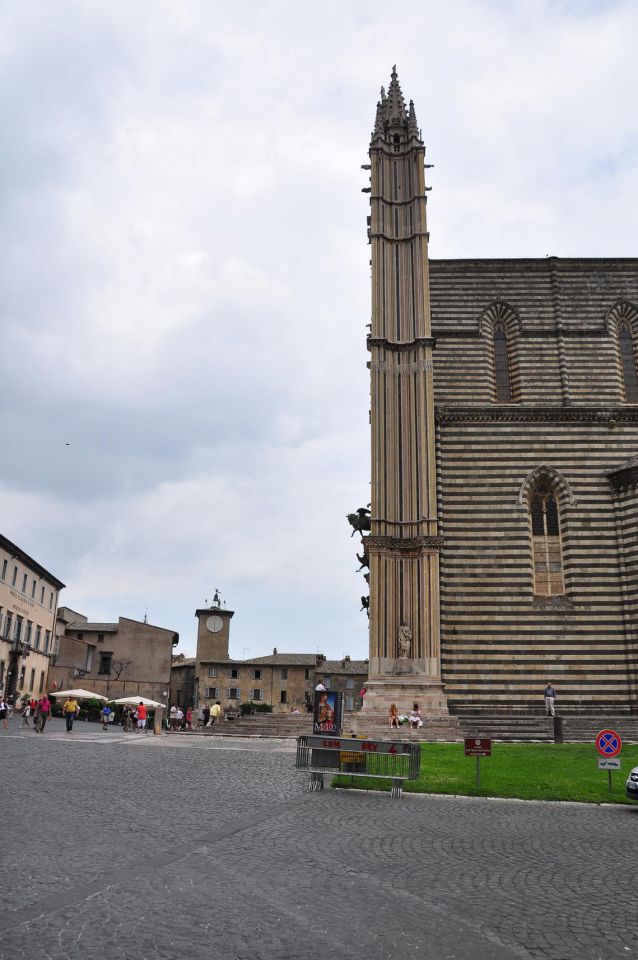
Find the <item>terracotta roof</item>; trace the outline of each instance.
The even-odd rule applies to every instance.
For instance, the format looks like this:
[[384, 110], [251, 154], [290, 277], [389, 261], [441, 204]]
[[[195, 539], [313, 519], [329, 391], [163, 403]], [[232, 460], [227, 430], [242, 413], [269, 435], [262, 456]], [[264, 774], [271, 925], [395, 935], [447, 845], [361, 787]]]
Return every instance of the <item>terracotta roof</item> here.
[[178, 660], [173, 661], [172, 665], [172, 669], [177, 669], [181, 667], [193, 666], [196, 662], [196, 657], [186, 658]]
[[316, 654], [282, 653], [278, 653], [272, 655], [248, 659], [240, 662], [251, 665], [253, 664], [291, 666], [316, 666], [317, 658]]
[[109, 633], [117, 632], [118, 628], [118, 623], [100, 623], [94, 622], [76, 621], [67, 625], [66, 629], [75, 632], [93, 632], [102, 633], [111, 632]]
[[317, 673], [321, 673], [326, 675], [345, 674], [363, 674], [367, 676], [369, 669], [369, 664], [367, 661], [353, 660], [346, 661], [336, 660], [327, 660], [317, 665]]

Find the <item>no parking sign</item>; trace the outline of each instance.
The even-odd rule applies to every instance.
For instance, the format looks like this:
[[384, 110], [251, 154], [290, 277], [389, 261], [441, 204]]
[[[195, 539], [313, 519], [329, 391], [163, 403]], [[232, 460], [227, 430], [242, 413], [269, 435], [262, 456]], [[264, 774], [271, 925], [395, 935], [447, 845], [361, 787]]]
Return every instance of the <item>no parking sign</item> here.
[[605, 729], [598, 733], [596, 739], [596, 748], [600, 755], [606, 758], [611, 758], [615, 757], [621, 752], [622, 746], [622, 741], [620, 736], [616, 731], [609, 729]]
[[[614, 762], [613, 758], [617, 757], [622, 748], [622, 740], [619, 734], [615, 731], [611, 729], [604, 729], [597, 734], [595, 743], [597, 751], [604, 760], [599, 759], [598, 764], [599, 768], [607, 769], [608, 777], [609, 792], [611, 793], [612, 789], [612, 776], [611, 771], [618, 768], [620, 764], [620, 760]], [[618, 763], [618, 767], [614, 766]]]

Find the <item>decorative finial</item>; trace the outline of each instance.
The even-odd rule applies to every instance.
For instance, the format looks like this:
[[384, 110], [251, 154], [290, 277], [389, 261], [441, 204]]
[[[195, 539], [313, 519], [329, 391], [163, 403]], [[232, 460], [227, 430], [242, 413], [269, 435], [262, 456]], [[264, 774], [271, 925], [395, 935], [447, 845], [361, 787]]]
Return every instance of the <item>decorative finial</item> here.
[[385, 111], [386, 119], [388, 123], [396, 124], [407, 119], [407, 112], [396, 72], [396, 66], [394, 66], [391, 77], [391, 82], [388, 91], [387, 100], [385, 104]]
[[384, 120], [383, 105], [380, 100], [377, 104], [375, 121], [373, 133], [373, 139], [383, 136], [384, 128]]
[[408, 131], [409, 135], [414, 136], [418, 138], [418, 128], [416, 114], [414, 104], [412, 99], [409, 103], [408, 124]]

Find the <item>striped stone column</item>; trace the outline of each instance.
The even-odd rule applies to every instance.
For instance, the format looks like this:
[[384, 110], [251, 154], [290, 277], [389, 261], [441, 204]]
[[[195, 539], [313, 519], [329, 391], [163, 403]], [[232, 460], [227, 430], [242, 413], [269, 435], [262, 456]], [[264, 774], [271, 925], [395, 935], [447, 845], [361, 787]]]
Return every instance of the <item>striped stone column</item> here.
[[372, 318], [369, 338], [371, 387], [371, 531], [366, 540], [370, 574], [370, 678], [363, 711], [370, 713], [386, 710], [391, 701], [406, 710], [416, 701], [424, 714], [447, 714], [440, 669], [439, 552], [438, 548], [434, 406], [428, 270], [428, 237], [426, 220], [425, 147], [420, 137], [413, 102], [406, 108], [395, 69], [387, 93], [382, 89], [370, 148], [371, 208], [369, 232], [372, 272]]

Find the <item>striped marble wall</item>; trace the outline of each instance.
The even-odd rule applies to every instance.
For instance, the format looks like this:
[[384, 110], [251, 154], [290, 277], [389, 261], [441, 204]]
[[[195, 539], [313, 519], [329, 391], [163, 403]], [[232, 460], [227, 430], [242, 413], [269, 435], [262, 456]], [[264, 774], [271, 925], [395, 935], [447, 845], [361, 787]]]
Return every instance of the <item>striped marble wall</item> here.
[[[433, 330], [440, 533], [442, 539], [440, 584], [442, 665], [446, 693], [452, 711], [539, 706], [545, 681], [554, 680], [564, 710], [636, 709], [638, 582], [638, 485], [613, 481], [616, 471], [638, 454], [638, 406], [624, 403], [615, 340], [607, 318], [620, 298], [638, 303], [638, 260], [555, 260], [537, 261], [430, 261]], [[534, 597], [527, 479], [542, 466], [553, 481], [559, 502], [565, 594], [552, 598]], [[495, 404], [488, 313], [494, 304], [516, 316], [517, 404]]]

